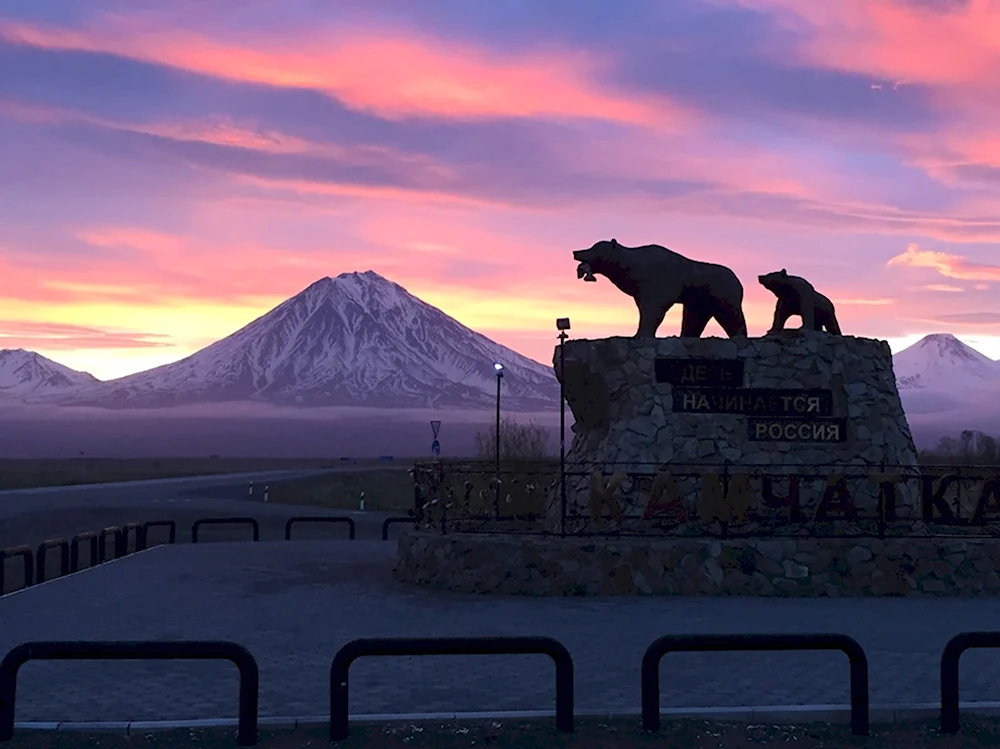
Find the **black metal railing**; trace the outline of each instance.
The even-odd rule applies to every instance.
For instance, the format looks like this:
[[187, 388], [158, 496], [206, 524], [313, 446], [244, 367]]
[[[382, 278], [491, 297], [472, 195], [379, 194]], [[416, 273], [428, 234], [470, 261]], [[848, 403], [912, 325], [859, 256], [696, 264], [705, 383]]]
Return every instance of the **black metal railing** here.
[[117, 559], [124, 556], [124, 546], [122, 542], [122, 526], [113, 525], [103, 528], [98, 534], [98, 559], [99, 563], [103, 563], [109, 560], [107, 545], [107, 541], [110, 536], [112, 541], [111, 558]]
[[[98, 660], [109, 659], [148, 660], [229, 660], [237, 666], [240, 674], [238, 736], [240, 745], [252, 746], [257, 741], [259, 670], [253, 655], [241, 645], [225, 641], [45, 641], [24, 643], [11, 649], [0, 662], [0, 743], [13, 737], [17, 678], [20, 667], [31, 660]], [[574, 665], [570, 652], [556, 638], [519, 637], [367, 638], [350, 641], [335, 654], [330, 667], [330, 741], [341, 741], [349, 737], [349, 669], [356, 659], [373, 656], [464, 655], [547, 655], [553, 660], [556, 672], [556, 727], [562, 732], [574, 731]], [[838, 650], [848, 656], [850, 671], [850, 724], [853, 735], [870, 734], [868, 663], [863, 647], [850, 636], [834, 633], [792, 633], [788, 634], [729, 634], [667, 635], [657, 639], [645, 650], [641, 663], [641, 728], [652, 733], [660, 729], [660, 661], [669, 652], [790, 651]], [[1000, 631], [959, 633], [948, 642], [941, 656], [941, 734], [956, 734], [959, 730], [959, 659], [968, 648], [1000, 648]], [[0, 560], [17, 554], [30, 561], [30, 547], [16, 547], [0, 552]]]
[[[141, 532], [142, 524], [137, 522], [130, 522], [121, 526], [120, 539], [122, 546], [122, 553], [118, 554], [116, 549], [116, 558], [127, 555], [132, 551], [140, 551], [139, 540], [139, 536]], [[135, 540], [130, 551], [130, 535]]]
[[[1000, 466], [930, 466], [832, 463], [803, 466], [741, 465], [733, 463], [595, 464], [568, 462], [563, 473], [557, 463], [533, 462], [497, 471], [494, 464], [471, 461], [422, 461], [414, 465], [415, 519], [419, 529], [437, 532], [488, 532], [558, 534], [580, 536], [677, 535], [682, 536], [746, 537], [785, 535], [825, 537], [930, 537], [947, 536], [1000, 538]], [[554, 499], [565, 475], [571, 500], [564, 507]], [[594, 481], [600, 482], [598, 493], [591, 490]]]
[[0, 550], [0, 595], [4, 595], [5, 591], [5, 562], [9, 558], [21, 557], [23, 561], [24, 583], [23, 587], [29, 587], [33, 585], [34, 581], [34, 552], [29, 546], [21, 545]]
[[104, 660], [108, 659], [149, 660], [228, 660], [236, 665], [240, 673], [239, 694], [238, 741], [241, 746], [254, 746], [257, 742], [259, 672], [257, 664], [250, 652], [238, 644], [224, 641], [41, 641], [21, 644], [9, 651], [0, 662], [0, 743], [13, 738], [17, 676], [19, 668], [30, 660]]
[[43, 583], [46, 579], [46, 571], [47, 551], [51, 548], [58, 548], [60, 552], [60, 575], [63, 576], [69, 573], [70, 567], [70, 551], [69, 542], [61, 538], [55, 538], [42, 541], [38, 546], [36, 552], [36, 570], [35, 577], [36, 583]]
[[91, 567], [99, 563], [98, 552], [98, 533], [90, 530], [73, 536], [70, 543], [70, 571], [75, 572], [80, 570], [80, 544], [85, 541], [89, 543], [89, 558], [87, 567]]
[[869, 735], [869, 701], [867, 657], [861, 645], [851, 637], [841, 634], [722, 634], [718, 635], [667, 635], [657, 639], [648, 647], [642, 659], [641, 676], [642, 724], [644, 730], [657, 731], [660, 725], [659, 663], [667, 652], [718, 651], [779, 651], [802, 650], [840, 650], [848, 656], [850, 668], [851, 728], [854, 735]]
[[[47, 569], [48, 551], [57, 547], [60, 552], [59, 576], [96, 566], [109, 560], [122, 558], [130, 553], [130, 534], [134, 535], [134, 552], [148, 548], [148, 532], [150, 528], [160, 526], [169, 527], [169, 543], [176, 542], [176, 523], [171, 519], [141, 523], [133, 522], [120, 526], [109, 526], [99, 531], [88, 531], [76, 534], [68, 542], [61, 538], [46, 539], [34, 549], [27, 546], [11, 547], [0, 551], [0, 596], [5, 593], [6, 559], [21, 556], [25, 563], [24, 588], [43, 582], [49, 577]], [[80, 548], [83, 543], [89, 545], [89, 558], [86, 566], [81, 565]], [[107, 544], [110, 538], [111, 542], [110, 551]]]
[[204, 525], [250, 525], [252, 528], [253, 541], [260, 541], [260, 530], [258, 521], [250, 517], [229, 517], [227, 518], [205, 518], [194, 521], [191, 528], [191, 543], [197, 543], [199, 538], [199, 529]]
[[415, 518], [411, 517], [392, 517], [385, 519], [382, 525], [382, 541], [389, 541], [389, 529], [392, 525], [408, 523], [411, 524], [415, 523]]
[[947, 734], [957, 733], [960, 727], [959, 710], [959, 659], [966, 650], [973, 648], [1000, 648], [1000, 631], [962, 632], [955, 636], [947, 643], [942, 655], [940, 666], [941, 694], [941, 732]]
[[152, 528], [161, 527], [167, 527], [169, 532], [168, 543], [172, 544], [176, 543], [176, 534], [177, 526], [175, 521], [171, 520], [160, 520], [156, 521], [148, 521], [141, 524], [138, 529], [136, 543], [136, 551], [140, 551], [149, 548], [149, 532]]
[[330, 741], [341, 741], [349, 736], [348, 701], [348, 677], [351, 664], [360, 657], [375, 656], [458, 655], [509, 655], [542, 654], [552, 658], [556, 668], [556, 722], [558, 730], [572, 733], [574, 720], [574, 666], [569, 651], [557, 640], [547, 637], [447, 637], [443, 638], [365, 638], [351, 641], [339, 650], [333, 660], [330, 673]]
[[285, 524], [285, 540], [292, 540], [292, 528], [295, 523], [320, 523], [344, 524], [348, 525], [349, 540], [355, 540], [355, 522], [352, 518], [340, 516], [297, 516], [288, 519]]

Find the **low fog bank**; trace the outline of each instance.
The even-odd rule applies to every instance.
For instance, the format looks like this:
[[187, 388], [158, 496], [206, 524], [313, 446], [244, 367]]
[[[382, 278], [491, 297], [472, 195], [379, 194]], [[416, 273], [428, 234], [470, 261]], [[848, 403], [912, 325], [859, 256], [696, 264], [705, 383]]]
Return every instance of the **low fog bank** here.
[[[228, 457], [319, 458], [397, 456], [401, 457], [430, 456], [432, 438], [431, 419], [442, 421], [439, 437], [443, 457], [472, 457], [475, 453], [477, 431], [494, 429], [495, 412], [410, 410], [404, 411], [369, 409], [286, 409], [242, 404], [234, 406], [123, 411], [83, 408], [14, 407], [0, 409], [0, 458], [71, 458], [81, 456], [123, 458], [224, 456]], [[554, 456], [558, 448], [558, 412], [533, 414], [509, 414], [520, 422], [532, 421], [548, 430]]]
[[943, 437], [958, 438], [963, 430], [974, 430], [993, 436], [1000, 436], [1000, 415], [972, 411], [959, 414], [949, 414], [944, 418], [937, 414], [918, 414], [907, 417], [916, 444], [919, 449], [934, 449]]
[[[472, 457], [475, 453], [477, 431], [492, 430], [496, 411], [387, 410], [355, 408], [293, 409], [251, 404], [238, 404], [131, 411], [33, 406], [5, 406], [0, 409], [0, 458], [69, 458], [81, 456], [131, 458], [160, 457], [203, 457], [215, 454], [224, 457], [326, 458], [330, 457], [429, 456], [432, 438], [431, 419], [442, 420], [440, 438], [443, 457]], [[1000, 435], [1000, 417], [981, 407], [969, 407], [945, 412], [937, 411], [929, 400], [907, 414], [911, 429], [919, 449], [933, 449], [944, 436], [957, 437], [963, 429], [976, 429], [990, 435]], [[532, 421], [548, 430], [552, 455], [557, 455], [559, 412], [509, 414], [521, 422]], [[567, 408], [567, 440], [571, 439], [572, 416]]]

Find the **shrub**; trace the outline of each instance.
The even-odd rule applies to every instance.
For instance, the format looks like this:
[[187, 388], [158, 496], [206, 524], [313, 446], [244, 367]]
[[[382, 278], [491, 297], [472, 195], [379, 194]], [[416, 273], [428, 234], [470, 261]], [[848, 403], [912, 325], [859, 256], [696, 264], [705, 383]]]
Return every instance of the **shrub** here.
[[[519, 423], [510, 416], [504, 416], [500, 423], [500, 461], [542, 459], [549, 456], [548, 446], [549, 440], [548, 429], [534, 422]], [[481, 460], [495, 460], [496, 452], [496, 427], [492, 426], [486, 429], [478, 431], [476, 435], [477, 451], [477, 458]]]
[[995, 465], [1000, 462], [1000, 448], [996, 438], [976, 430], [963, 430], [959, 438], [949, 437], [944, 437], [940, 440], [936, 449], [929, 451], [923, 451], [920, 456], [922, 463], [929, 465]]

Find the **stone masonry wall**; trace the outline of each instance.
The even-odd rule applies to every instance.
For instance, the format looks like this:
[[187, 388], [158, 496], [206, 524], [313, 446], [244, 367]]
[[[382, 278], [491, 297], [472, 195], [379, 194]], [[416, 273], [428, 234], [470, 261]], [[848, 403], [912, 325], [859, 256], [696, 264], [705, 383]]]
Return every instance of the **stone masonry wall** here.
[[[686, 338], [571, 340], [565, 344], [565, 366], [561, 366], [558, 346], [554, 356], [556, 374], [563, 380], [567, 403], [574, 415], [573, 440], [567, 455], [568, 465], [586, 474], [596, 469], [608, 474], [618, 471], [648, 474], [664, 469], [680, 473], [694, 465], [705, 471], [751, 467], [754, 494], [759, 494], [759, 473], [815, 472], [814, 466], [888, 466], [888, 470], [917, 469], [916, 451], [897, 391], [888, 344], [879, 340], [794, 330], [761, 338]], [[742, 360], [745, 375], [734, 387], [768, 390], [823, 390], [831, 393], [834, 417], [846, 419], [846, 439], [841, 442], [789, 441], [755, 441], [748, 436], [748, 416], [742, 414], [673, 412], [672, 384], [656, 381], [654, 363], [658, 359]], [[590, 493], [587, 475], [575, 475], [568, 481], [569, 513], [587, 514]], [[916, 517], [917, 494], [910, 486], [899, 487], [898, 514], [903, 517]], [[858, 507], [872, 512], [877, 502], [878, 486], [864, 486], [853, 499]], [[696, 479], [680, 480], [686, 506], [696, 509], [699, 489]], [[823, 482], [806, 488], [802, 499], [807, 512], [816, 505]], [[549, 517], [554, 520], [561, 512], [561, 503], [555, 491], [549, 495]], [[637, 496], [628, 481], [621, 486], [620, 496]], [[629, 512], [642, 514], [642, 507], [629, 507]]]
[[900, 538], [883, 540], [830, 538], [738, 539], [680, 538], [662, 539], [600, 539], [474, 534], [443, 535], [412, 531], [399, 538], [396, 575], [402, 582], [466, 593], [492, 593], [541, 596], [618, 595], [888, 596], [909, 595], [961, 596], [1000, 595], [1000, 545], [988, 539]]

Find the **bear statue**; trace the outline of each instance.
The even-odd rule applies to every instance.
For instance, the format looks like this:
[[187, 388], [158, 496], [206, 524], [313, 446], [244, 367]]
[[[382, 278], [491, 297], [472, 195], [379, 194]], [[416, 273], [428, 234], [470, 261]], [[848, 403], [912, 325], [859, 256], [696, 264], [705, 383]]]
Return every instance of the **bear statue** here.
[[725, 266], [692, 260], [659, 245], [648, 245], [632, 248], [619, 244], [615, 238], [598, 242], [588, 249], [573, 251], [573, 257], [579, 263], [577, 275], [587, 281], [597, 281], [595, 274], [605, 275], [618, 289], [634, 298], [639, 311], [639, 323], [636, 337], [653, 337], [670, 308], [677, 303], [684, 305], [680, 336], [699, 338], [710, 320], [714, 317], [729, 337], [747, 336], [747, 326], [742, 308], [743, 286], [733, 271]]
[[806, 279], [788, 274], [786, 270], [782, 270], [758, 276], [759, 283], [776, 295], [777, 301], [773, 323], [768, 333], [775, 333], [784, 329], [784, 324], [791, 315], [800, 315], [803, 321], [802, 329], [820, 331], [825, 330], [831, 334], [840, 335], [841, 331], [832, 301], [817, 291]]

